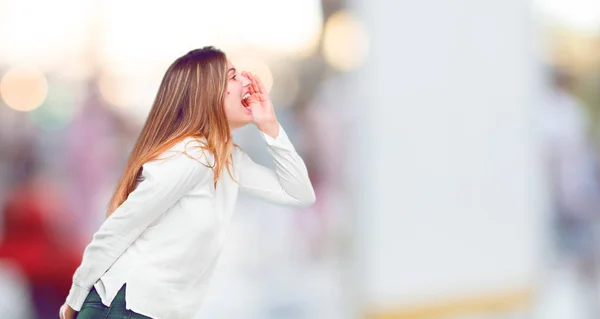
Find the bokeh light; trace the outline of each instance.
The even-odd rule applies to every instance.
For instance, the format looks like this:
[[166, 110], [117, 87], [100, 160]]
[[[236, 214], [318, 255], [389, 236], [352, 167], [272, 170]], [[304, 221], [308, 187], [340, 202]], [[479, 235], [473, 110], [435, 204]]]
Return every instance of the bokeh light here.
[[256, 58], [250, 57], [236, 57], [234, 56], [229, 59], [239, 72], [243, 71], [247, 71], [252, 73], [259, 77], [268, 91], [271, 91], [274, 81], [273, 74], [269, 66], [264, 62]]
[[143, 122], [151, 108], [162, 78], [162, 73], [157, 69], [136, 72], [134, 73], [125, 73], [115, 68], [107, 68], [100, 76], [98, 82], [98, 88], [102, 98], [105, 101], [118, 112], [124, 116], [131, 117], [138, 122]]
[[40, 106], [44, 101], [48, 92], [48, 86], [47, 79], [41, 71], [30, 69], [24, 69], [12, 68], [2, 78], [0, 82], [0, 94], [5, 103], [11, 108], [18, 111], [30, 111]]
[[353, 70], [361, 65], [368, 54], [369, 42], [368, 36], [363, 25], [354, 15], [347, 11], [338, 11], [331, 16], [326, 23], [323, 38], [323, 54], [327, 62], [333, 67], [339, 70], [346, 71]]
[[109, 72], [104, 72], [100, 77], [98, 81], [98, 85], [99, 91], [103, 99], [110, 104], [114, 106], [123, 107], [127, 106], [128, 102], [123, 96], [123, 92], [120, 88], [122, 87], [121, 78], [116, 74]]

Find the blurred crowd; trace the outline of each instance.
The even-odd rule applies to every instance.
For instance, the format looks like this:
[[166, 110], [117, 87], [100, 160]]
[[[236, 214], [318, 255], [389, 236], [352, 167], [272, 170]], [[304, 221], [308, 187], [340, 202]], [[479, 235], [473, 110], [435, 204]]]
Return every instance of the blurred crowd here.
[[[149, 85], [142, 90], [144, 102], [119, 100], [114, 87], [124, 83], [123, 91], [135, 91], [135, 84], [112, 81], [104, 70], [106, 63], [98, 60], [97, 43], [91, 42], [82, 63], [75, 62], [67, 67], [91, 71], [66, 75], [65, 68], [31, 72], [27, 69], [13, 68], [10, 56], [0, 55], [0, 223], [0, 318], [22, 319], [55, 318], [70, 288], [73, 273], [80, 262], [83, 250], [105, 217], [108, 201], [120, 176], [157, 88]], [[278, 117], [307, 165], [319, 202], [310, 208], [291, 210], [241, 197], [238, 216], [250, 214], [253, 206], [256, 213], [253, 220], [240, 219], [224, 258], [232, 250], [229, 269], [225, 260], [221, 269], [228, 269], [222, 280], [215, 280], [214, 294], [206, 309], [223, 315], [226, 311], [247, 311], [242, 301], [237, 302], [237, 308], [229, 307], [234, 297], [230, 291], [219, 293], [219, 288], [229, 284], [228, 278], [238, 278], [234, 290], [255, 289], [277, 281], [272, 267], [293, 271], [292, 278], [299, 278], [311, 272], [311, 265], [326, 264], [327, 277], [336, 282], [340, 269], [335, 262], [343, 252], [343, 238], [347, 220], [336, 219], [344, 203], [344, 189], [341, 184], [341, 166], [336, 155], [344, 151], [341, 140], [346, 124], [330, 106], [333, 88], [321, 85], [327, 78], [335, 79], [339, 73], [326, 63], [319, 50], [302, 58], [283, 58], [250, 50], [252, 59], [237, 58], [241, 49], [232, 49], [231, 58], [239, 69], [247, 69], [261, 76], [270, 86]], [[248, 305], [259, 308], [254, 315], [246, 312], [247, 317], [265, 318], [270, 313], [275, 319], [286, 315], [288, 307], [282, 297], [290, 296], [292, 314], [298, 294], [297, 283], [279, 283], [263, 292], [266, 297], [261, 301], [245, 301]], [[234, 133], [234, 138], [258, 163], [275, 168], [255, 128], [249, 127]], [[318, 22], [323, 15], [325, 19], [340, 9], [341, 2], [331, 1], [327, 3], [316, 2], [319, 9], [312, 19]], [[264, 279], [252, 283], [245, 274], [253, 269], [264, 272]], [[254, 241], [243, 240], [246, 246], [239, 248], [234, 234], [252, 234]], [[196, 42], [194, 46], [178, 45], [187, 50], [216, 43]], [[153, 65], [156, 70], [166, 69], [169, 60], [163, 59], [161, 64]], [[287, 235], [278, 242], [272, 237], [283, 235], [275, 232], [278, 228]], [[253, 256], [240, 254], [237, 249], [255, 251]], [[156, 71], [151, 82], [158, 83], [162, 74]], [[142, 81], [147, 74], [138, 71], [136, 82]], [[255, 256], [262, 251], [273, 251], [258, 260]], [[274, 216], [264, 219], [271, 212], [283, 219], [277, 224]], [[228, 52], [226, 42], [216, 45]], [[33, 101], [37, 93], [43, 95], [39, 102]], [[291, 260], [295, 260], [290, 269], [284, 267]], [[232, 318], [239, 318], [239, 313], [231, 312]], [[315, 7], [311, 4], [300, 7]]]
[[[83, 249], [104, 218], [108, 201], [127, 159], [128, 154], [141, 127], [139, 123], [118, 113], [102, 100], [93, 79], [78, 93], [81, 97], [79, 110], [70, 122], [59, 129], [50, 130], [34, 125], [27, 113], [14, 111], [0, 104], [0, 250], [0, 318], [54, 318], [70, 287], [73, 273], [80, 262]], [[303, 108], [278, 110], [278, 117], [306, 162], [316, 191], [320, 199], [319, 203], [302, 211], [292, 212], [290, 223], [298, 228], [298, 235], [307, 240], [305, 251], [307, 258], [318, 260], [325, 255], [331, 256], [336, 253], [326, 243], [336, 244], [331, 233], [338, 225], [326, 212], [338, 210], [334, 207], [340, 200], [336, 163], [330, 161], [329, 152], [339, 151], [325, 145], [342, 145], [337, 139], [339, 133], [332, 134], [326, 139], [315, 139], [314, 135], [341, 123], [327, 117], [325, 110], [319, 118], [309, 106]], [[236, 141], [247, 149], [258, 162], [271, 167], [270, 159], [255, 130], [246, 127], [243, 132], [234, 132]], [[262, 210], [274, 210], [274, 206], [263, 204]], [[250, 249], [261, 250], [268, 247], [259, 246]], [[260, 227], [274, 227], [270, 223]], [[312, 99], [313, 104], [321, 103]]]
[[[60, 69], [44, 71], [40, 82], [36, 74], [15, 73], [9, 61], [0, 54], [0, 217], [0, 318], [20, 319], [55, 318], [70, 288], [72, 276], [81, 259], [83, 249], [104, 219], [108, 203], [150, 105], [129, 105], [134, 111], [118, 104], [107, 88], [107, 77], [94, 54], [86, 56], [82, 65], [91, 72], [75, 79], [65, 76]], [[359, 66], [360, 55], [344, 49], [341, 56], [326, 40], [327, 22], [350, 23], [334, 30], [347, 29], [358, 43], [362, 34], [348, 13], [342, 13], [345, 1], [317, 1], [320, 26], [325, 28], [314, 52], [303, 56], [285, 57], [253, 52], [256, 62], [245, 64], [270, 81], [278, 118], [306, 163], [318, 200], [314, 206], [301, 209], [281, 208], [241, 196], [237, 218], [204, 313], [210, 318], [280, 318], [348, 318], [349, 280], [346, 276], [353, 237], [348, 177], [343, 156], [353, 144], [347, 140], [358, 124], [354, 113], [346, 108], [345, 73]], [[543, 156], [552, 200], [553, 262], [569, 267], [576, 275], [579, 283], [591, 292], [585, 306], [600, 319], [600, 66], [593, 73], [557, 58], [545, 76], [546, 82], [536, 115], [539, 132], [543, 140]], [[234, 139], [259, 163], [272, 167], [269, 156], [255, 129], [251, 127], [234, 132]], [[31, 110], [29, 100], [38, 90], [39, 83], [43, 84], [44, 98]], [[146, 101], [154, 96], [157, 86], [142, 89]], [[349, 34], [331, 32], [342, 40]], [[97, 49], [98, 43], [91, 43], [89, 51]], [[346, 42], [333, 41], [343, 49]], [[160, 70], [168, 65], [152, 66]]]
[[[551, 266], [555, 268], [560, 268], [573, 276], [569, 284], [584, 292], [575, 296], [577, 310], [572, 315], [579, 318], [595, 318], [600, 316], [600, 141], [598, 137], [598, 106], [593, 103], [586, 104], [579, 94], [582, 84], [590, 85], [589, 78], [582, 78], [570, 68], [554, 66], [546, 75], [546, 84], [539, 113], [543, 152], [546, 165], [546, 173], [551, 201], [550, 225], [552, 242]], [[600, 82], [592, 81], [596, 85], [600, 88]], [[593, 94], [600, 95], [600, 89]], [[569, 290], [564, 286], [558, 289]]]

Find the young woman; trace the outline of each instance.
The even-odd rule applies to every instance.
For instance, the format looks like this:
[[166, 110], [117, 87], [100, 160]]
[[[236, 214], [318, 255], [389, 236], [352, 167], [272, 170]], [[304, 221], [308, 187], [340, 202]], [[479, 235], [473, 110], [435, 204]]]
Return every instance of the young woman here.
[[[315, 195], [305, 165], [277, 120], [267, 92], [259, 79], [250, 73], [237, 71], [222, 52], [211, 46], [189, 52], [176, 60], [166, 72], [149, 115], [131, 154], [123, 175], [111, 200], [107, 218], [84, 251], [82, 263], [74, 274], [71, 290], [60, 310], [60, 319], [80, 318], [152, 318], [156, 319], [191, 318], [198, 312], [223, 243], [239, 189], [268, 201], [282, 205], [305, 206], [315, 202]], [[277, 168], [272, 170], [256, 163], [232, 141], [231, 131], [250, 123], [256, 124]]]

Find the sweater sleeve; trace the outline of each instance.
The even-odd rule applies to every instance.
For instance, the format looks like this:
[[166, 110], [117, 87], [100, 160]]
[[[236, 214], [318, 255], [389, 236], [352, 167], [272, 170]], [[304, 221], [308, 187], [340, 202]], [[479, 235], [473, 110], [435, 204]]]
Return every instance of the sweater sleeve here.
[[155, 160], [145, 163], [142, 167], [142, 180], [126, 199], [104, 222], [94, 235], [92, 240], [84, 250], [82, 262], [74, 274], [72, 286], [66, 300], [67, 304], [75, 310], [79, 311], [87, 295], [96, 282], [111, 266], [117, 259], [149, 225], [164, 213], [191, 189], [196, 184], [212, 180], [212, 170], [204, 165], [206, 161], [200, 161], [204, 154], [200, 149], [194, 147], [193, 151], [181, 152], [166, 158]]
[[316, 199], [314, 190], [310, 181], [305, 163], [296, 151], [280, 123], [279, 128], [279, 134], [275, 139], [263, 132], [260, 133], [268, 148], [276, 167], [275, 171], [253, 161], [245, 152], [241, 150], [240, 161], [237, 163], [238, 167], [238, 182], [242, 191], [249, 194], [263, 199], [272, 203], [290, 206], [308, 206], [314, 203]]

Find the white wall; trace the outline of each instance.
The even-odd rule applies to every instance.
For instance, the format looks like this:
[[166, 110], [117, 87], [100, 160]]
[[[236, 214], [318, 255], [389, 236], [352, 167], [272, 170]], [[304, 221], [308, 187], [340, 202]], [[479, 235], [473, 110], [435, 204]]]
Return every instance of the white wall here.
[[369, 309], [380, 309], [533, 286], [542, 267], [547, 235], [543, 229], [546, 202], [541, 163], [534, 131], [534, 113], [539, 81], [536, 53], [528, 1], [516, 0], [489, 1], [469, 0], [458, 1], [356, 0], [350, 4], [365, 23], [371, 40], [370, 54], [363, 68], [352, 76], [353, 108], [361, 120], [356, 126], [349, 173], [355, 182], [353, 186], [357, 207], [356, 232], [358, 271], [363, 296]]

